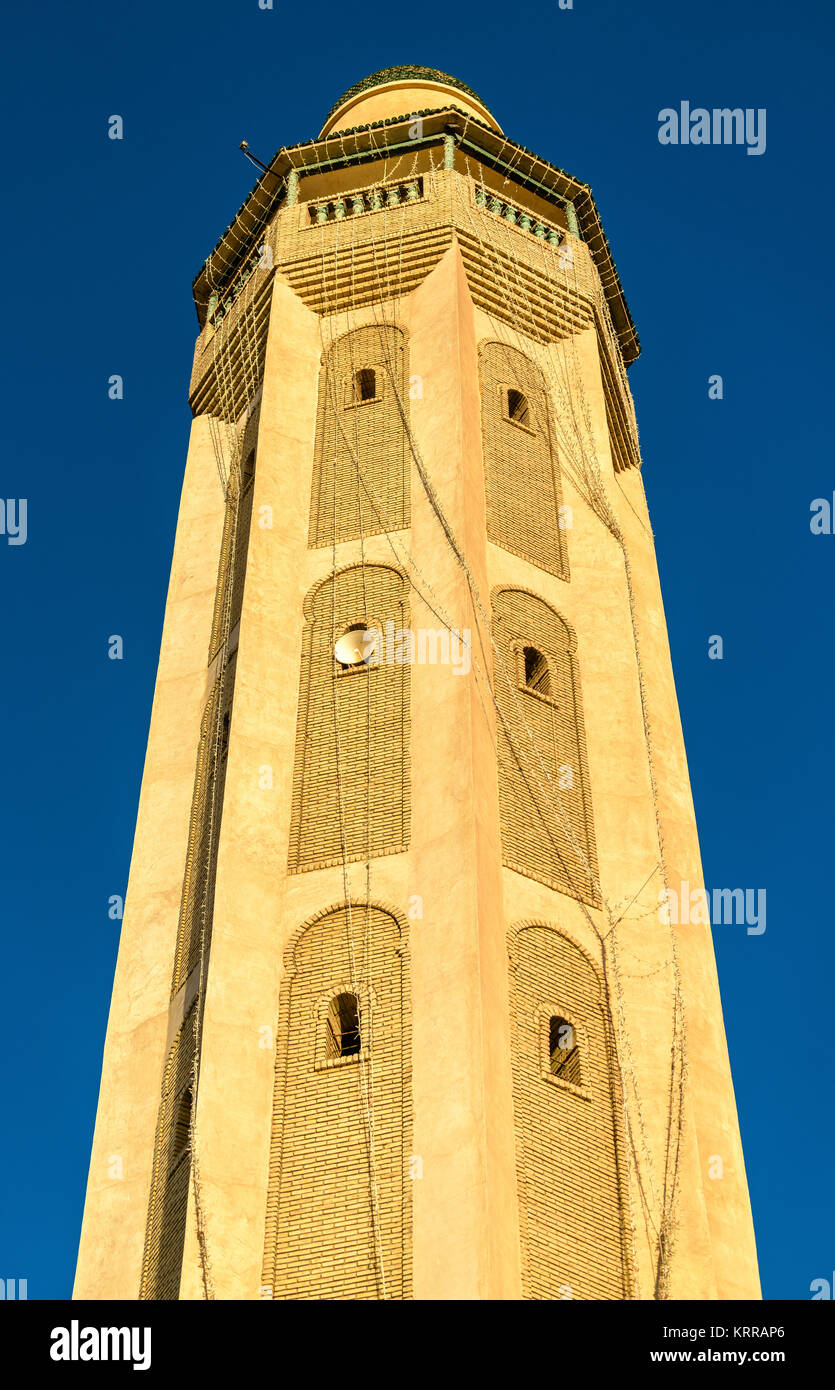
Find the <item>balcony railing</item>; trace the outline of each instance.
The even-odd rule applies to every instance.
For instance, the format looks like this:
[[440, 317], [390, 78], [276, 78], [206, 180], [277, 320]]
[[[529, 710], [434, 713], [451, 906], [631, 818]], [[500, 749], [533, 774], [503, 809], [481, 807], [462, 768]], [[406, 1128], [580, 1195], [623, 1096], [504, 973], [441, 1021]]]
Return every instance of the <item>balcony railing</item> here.
[[311, 225], [321, 225], [381, 210], [419, 201], [423, 196], [423, 178], [411, 178], [398, 183], [346, 193], [328, 201], [312, 202], [307, 206]]
[[207, 323], [219, 323], [231, 309], [247, 282], [259, 266], [263, 269], [270, 269], [272, 265], [272, 250], [268, 243], [261, 243], [250, 255], [228, 288], [211, 294], [207, 311]]
[[566, 234], [564, 230], [548, 222], [542, 221], [525, 209], [494, 193], [479, 184], [475, 184], [475, 202], [477, 206], [493, 214], [509, 224], [515, 226], [520, 230], [540, 239], [553, 246], [559, 246], [565, 239]]

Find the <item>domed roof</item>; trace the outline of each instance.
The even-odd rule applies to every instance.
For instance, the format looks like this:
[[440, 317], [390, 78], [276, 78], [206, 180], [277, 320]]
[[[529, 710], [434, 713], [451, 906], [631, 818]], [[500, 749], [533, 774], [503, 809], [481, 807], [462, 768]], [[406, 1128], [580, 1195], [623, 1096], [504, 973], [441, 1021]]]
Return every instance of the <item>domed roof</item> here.
[[328, 113], [324, 123], [323, 130], [327, 128], [333, 116], [344, 106], [357, 98], [374, 90], [394, 83], [419, 85], [425, 83], [444, 86], [471, 99], [486, 112], [490, 110], [476, 92], [466, 84], [442, 71], [422, 66], [405, 65], [387, 68], [374, 73], [355, 84], [340, 96]]
[[447, 88], [453, 100], [457, 94], [458, 105], [499, 131], [500, 127], [492, 113], [472, 87], [437, 68], [422, 68], [409, 66], [400, 68], [385, 68], [356, 83], [339, 97], [328, 112], [321, 132], [324, 136], [340, 125], [367, 125], [386, 118], [404, 114], [395, 105], [388, 102], [402, 89], [410, 89], [413, 101], [419, 95], [426, 95], [421, 105], [422, 111], [442, 107], [446, 100], [438, 88]]

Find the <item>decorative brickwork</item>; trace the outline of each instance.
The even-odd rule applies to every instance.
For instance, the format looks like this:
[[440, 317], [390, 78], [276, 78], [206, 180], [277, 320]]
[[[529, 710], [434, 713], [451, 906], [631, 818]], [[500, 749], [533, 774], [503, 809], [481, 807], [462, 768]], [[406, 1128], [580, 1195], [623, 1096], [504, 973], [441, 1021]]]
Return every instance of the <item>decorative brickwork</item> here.
[[608, 431], [614, 472], [620, 472], [630, 467], [640, 468], [641, 460], [635, 407], [620, 350], [604, 296], [599, 292], [595, 312], [595, 321]]
[[[241, 615], [252, 514], [256, 448], [260, 410], [260, 401], [244, 428], [240, 451], [241, 463], [230, 470], [209, 651], [209, 662], [213, 660], [224, 640], [225, 631], [232, 633]], [[229, 593], [230, 583], [232, 587], [231, 601]]]
[[[310, 520], [310, 546], [318, 546], [409, 527], [409, 447], [401, 411], [408, 408], [406, 337], [398, 327], [380, 324], [356, 329], [337, 340], [328, 350], [320, 374], [316, 439]], [[369, 399], [357, 399], [353, 385], [358, 372], [371, 369], [375, 373], [376, 393]]]
[[181, 1025], [169, 1054], [164, 1073], [156, 1134], [152, 1181], [139, 1298], [145, 1300], [177, 1300], [179, 1293], [190, 1178], [190, 1132], [195, 1040], [196, 1004]]
[[[511, 1031], [523, 1291], [527, 1299], [619, 1300], [630, 1297], [632, 1289], [618, 1120], [617, 1066], [612, 1053], [598, 970], [579, 947], [553, 926], [523, 923], [510, 932]], [[551, 1060], [552, 1022], [555, 1018], [572, 1029], [571, 1079], [554, 1071]]]
[[[564, 529], [559, 529], [561, 494], [554, 423], [545, 383], [540, 367], [518, 350], [498, 342], [486, 342], [480, 350], [482, 413], [488, 539], [561, 578], [568, 579], [568, 561]], [[524, 395], [527, 405], [524, 419], [515, 419], [508, 407], [509, 391]]]
[[[236, 663], [234, 655], [215, 685], [203, 714], [196, 772], [171, 995], [177, 993], [200, 960], [202, 939], [208, 952], [212, 922], [217, 851], [220, 834]], [[219, 699], [223, 706], [219, 726], [217, 720], [217, 706]]]
[[543, 344], [558, 341], [594, 324], [593, 299], [599, 281], [585, 245], [570, 238], [571, 255], [505, 221], [476, 204], [474, 181], [458, 170], [423, 177], [423, 198], [390, 209], [387, 204], [362, 216], [311, 226], [310, 207], [292, 208], [275, 220], [275, 263], [292, 288], [309, 307], [322, 314], [355, 309], [409, 294], [418, 286], [457, 238], [474, 303], [495, 318]]
[[[494, 635], [505, 669], [496, 669], [495, 688], [501, 716], [498, 733], [499, 791], [503, 862], [510, 868], [589, 903], [596, 903], [597, 867], [579, 677], [573, 631], [554, 609], [531, 592], [502, 587], [493, 591]], [[546, 659], [547, 671], [535, 680], [526, 669], [527, 652]]]
[[[259, 263], [223, 316], [216, 319], [214, 327], [207, 327], [198, 341], [192, 373], [189, 400], [193, 415], [211, 414], [230, 423], [238, 420], [250, 401], [254, 385], [263, 377], [272, 293], [271, 253], [261, 252], [262, 242], [259, 246]], [[263, 254], [270, 268], [259, 266]]]
[[[411, 1183], [406, 1167], [410, 1151], [412, 1116], [409, 982], [403, 923], [381, 906], [357, 903], [328, 908], [297, 932], [285, 956], [286, 972], [281, 988], [264, 1272], [263, 1280], [275, 1299], [402, 1299], [411, 1297]], [[336, 1057], [331, 1042], [333, 1001], [346, 992], [359, 996], [360, 1050]]]
[[410, 805], [409, 780], [409, 665], [385, 662], [372, 666], [341, 667], [334, 657], [334, 643], [347, 629], [359, 625], [384, 632], [389, 621], [394, 634], [409, 625], [407, 579], [393, 566], [368, 565], [348, 567], [316, 586], [306, 599], [297, 725], [289, 863], [291, 870], [313, 869], [350, 859], [400, 852], [408, 846]]

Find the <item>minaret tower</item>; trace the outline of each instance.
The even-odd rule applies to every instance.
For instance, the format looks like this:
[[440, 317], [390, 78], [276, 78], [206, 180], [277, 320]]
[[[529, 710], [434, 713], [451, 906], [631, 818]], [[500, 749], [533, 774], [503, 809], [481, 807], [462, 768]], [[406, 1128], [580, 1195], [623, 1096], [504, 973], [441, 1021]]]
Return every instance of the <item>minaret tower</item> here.
[[667, 921], [666, 895], [702, 885], [698, 842], [627, 372], [640, 347], [590, 188], [511, 140], [472, 89], [437, 70], [409, 66], [375, 73], [339, 98], [317, 139], [277, 152], [193, 284], [200, 327], [189, 392], [193, 417], [103, 1070], [75, 1290], [80, 1299], [726, 1299], [759, 1297], [754, 1238], [709, 925]]

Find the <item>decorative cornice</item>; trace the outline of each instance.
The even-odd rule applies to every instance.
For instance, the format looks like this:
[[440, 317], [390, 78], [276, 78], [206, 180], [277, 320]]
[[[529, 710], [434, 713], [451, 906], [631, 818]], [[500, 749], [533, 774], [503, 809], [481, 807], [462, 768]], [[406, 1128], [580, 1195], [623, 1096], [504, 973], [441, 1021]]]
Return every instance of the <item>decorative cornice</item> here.
[[207, 272], [213, 259], [220, 256], [224, 262], [223, 283], [230, 282], [255, 244], [255, 239], [281, 202], [288, 176], [294, 171], [303, 172], [315, 163], [319, 172], [386, 157], [386, 146], [377, 143], [373, 135], [381, 129], [413, 124], [417, 117], [424, 117], [424, 138], [413, 142], [413, 147], [440, 141], [452, 115], [459, 139], [473, 148], [474, 157], [511, 173], [513, 181], [561, 205], [573, 202], [583, 240], [597, 266], [625, 362], [628, 366], [640, 354], [640, 342], [623, 292], [611, 251], [589, 186], [520, 144], [513, 142], [473, 115], [450, 103], [441, 108], [430, 108], [351, 128], [279, 149], [194, 279], [193, 290], [200, 323], [204, 321], [211, 286]]

